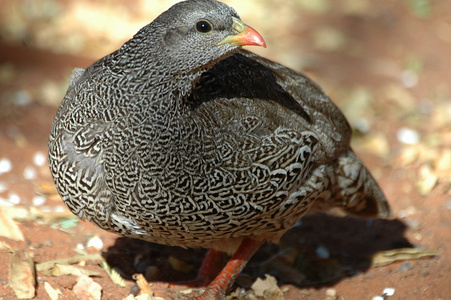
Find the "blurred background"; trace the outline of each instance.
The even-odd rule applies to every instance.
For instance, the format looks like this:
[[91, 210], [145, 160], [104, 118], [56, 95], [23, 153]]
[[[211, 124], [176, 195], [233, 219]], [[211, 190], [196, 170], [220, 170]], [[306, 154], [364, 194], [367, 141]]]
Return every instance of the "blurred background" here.
[[[317, 82], [343, 111], [354, 129], [353, 147], [378, 180], [393, 207], [395, 217], [407, 225], [406, 239], [420, 247], [442, 251], [451, 249], [448, 232], [451, 228], [451, 0], [388, 0], [382, 1], [360, 0], [230, 0], [225, 2], [234, 7], [243, 20], [258, 31], [266, 39], [267, 49], [249, 48], [262, 55], [305, 73]], [[0, 206], [31, 206], [50, 211], [66, 211], [60, 200], [54, 192], [47, 166], [47, 139], [53, 117], [66, 91], [72, 68], [87, 67], [96, 60], [118, 48], [141, 28], [177, 1], [127, 0], [0, 0]], [[398, 291], [399, 298], [438, 299], [451, 290], [441, 276], [425, 278], [419, 270], [430, 267], [429, 274], [451, 274], [450, 255], [445, 253], [427, 265], [412, 266], [413, 278], [402, 283], [397, 280], [408, 276], [393, 269], [392, 283], [407, 286]], [[44, 226], [25, 223], [23, 230], [38, 240], [39, 232], [46, 232]], [[420, 288], [408, 287], [424, 280], [429, 282]], [[47, 250], [36, 253], [42, 260], [50, 254]], [[345, 294], [346, 283], [339, 283], [338, 292]], [[386, 278], [383, 271], [373, 275], [377, 279]], [[10, 242], [17, 247], [25, 247], [19, 242]], [[5, 274], [0, 271], [0, 279], [6, 280]], [[67, 250], [58, 247], [59, 254]]]

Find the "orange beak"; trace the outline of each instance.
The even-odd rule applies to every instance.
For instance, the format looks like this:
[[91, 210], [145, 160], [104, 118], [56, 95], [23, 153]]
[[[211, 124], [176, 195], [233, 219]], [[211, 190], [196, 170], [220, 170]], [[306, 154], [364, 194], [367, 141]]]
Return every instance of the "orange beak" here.
[[259, 46], [266, 48], [266, 44], [260, 34], [252, 28], [247, 25], [237, 18], [233, 18], [233, 29], [239, 33], [237, 34], [228, 36], [216, 45], [230, 44], [234, 46], [254, 45]]

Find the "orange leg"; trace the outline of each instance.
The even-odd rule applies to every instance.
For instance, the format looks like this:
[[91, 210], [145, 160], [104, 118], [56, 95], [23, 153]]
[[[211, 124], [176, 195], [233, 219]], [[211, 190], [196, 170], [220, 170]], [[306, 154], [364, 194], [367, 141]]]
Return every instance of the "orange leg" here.
[[220, 268], [223, 266], [226, 257], [226, 253], [212, 249], [209, 249], [206, 255], [198, 272], [197, 279], [199, 286], [203, 286], [209, 284], [221, 270]]
[[196, 279], [188, 281], [172, 283], [159, 283], [154, 282], [153, 284], [174, 289], [181, 287], [200, 287], [208, 285], [215, 277], [221, 270], [226, 258], [226, 253], [212, 249], [209, 249], [206, 255], [198, 272]]
[[[264, 242], [245, 238], [242, 242], [239, 247], [226, 265], [213, 281], [206, 287], [202, 294], [197, 297], [193, 298], [194, 300], [221, 299], [223, 298], [227, 290], [231, 287], [238, 276], [242, 271], [250, 259], [257, 251], [261, 247]], [[205, 264], [205, 260], [200, 270], [201, 274]]]

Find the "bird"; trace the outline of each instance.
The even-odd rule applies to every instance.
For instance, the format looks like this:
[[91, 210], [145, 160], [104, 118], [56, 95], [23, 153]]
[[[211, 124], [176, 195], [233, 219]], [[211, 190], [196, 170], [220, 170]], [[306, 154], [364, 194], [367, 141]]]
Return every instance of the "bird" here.
[[[95, 62], [86, 69], [78, 68], [74, 70], [66, 93], [55, 115], [49, 138], [49, 165], [53, 180], [63, 201], [75, 215], [116, 234], [170, 246], [210, 249], [199, 272], [199, 282], [205, 285], [194, 299], [222, 299], [248, 261], [265, 242], [276, 242], [306, 214], [336, 208], [348, 214], [368, 218], [390, 216], [390, 207], [382, 191], [368, 170], [350, 147], [352, 130], [343, 114], [320, 87], [305, 75], [244, 49], [243, 46], [267, 47], [265, 41], [257, 31], [242, 21], [234, 9], [217, 0], [185, 0], [174, 5], [140, 30], [119, 49]], [[212, 274], [208, 267], [221, 252], [233, 255], [219, 274]]]

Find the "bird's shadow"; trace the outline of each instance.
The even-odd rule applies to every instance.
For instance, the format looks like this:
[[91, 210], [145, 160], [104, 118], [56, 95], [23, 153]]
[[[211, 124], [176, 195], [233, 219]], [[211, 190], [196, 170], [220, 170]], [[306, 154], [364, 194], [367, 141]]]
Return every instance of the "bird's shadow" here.
[[[343, 279], [366, 271], [371, 265], [371, 259], [376, 252], [399, 248], [414, 247], [404, 236], [406, 226], [400, 220], [368, 220], [350, 217], [337, 217], [322, 213], [317, 214], [304, 216], [298, 224], [284, 235], [279, 245], [265, 244], [253, 257], [237, 281], [238, 285], [248, 288], [256, 279], [266, 274], [270, 274], [277, 278], [279, 284], [290, 283], [302, 287], [316, 287], [329, 286]], [[114, 245], [109, 248], [104, 254], [106, 261], [126, 278], [131, 279], [133, 274], [138, 273], [144, 274], [148, 281], [160, 281], [177, 282], [195, 279], [197, 271], [201, 264], [206, 250], [202, 249], [187, 249], [165, 246], [134, 239], [121, 237], [117, 239]]]

